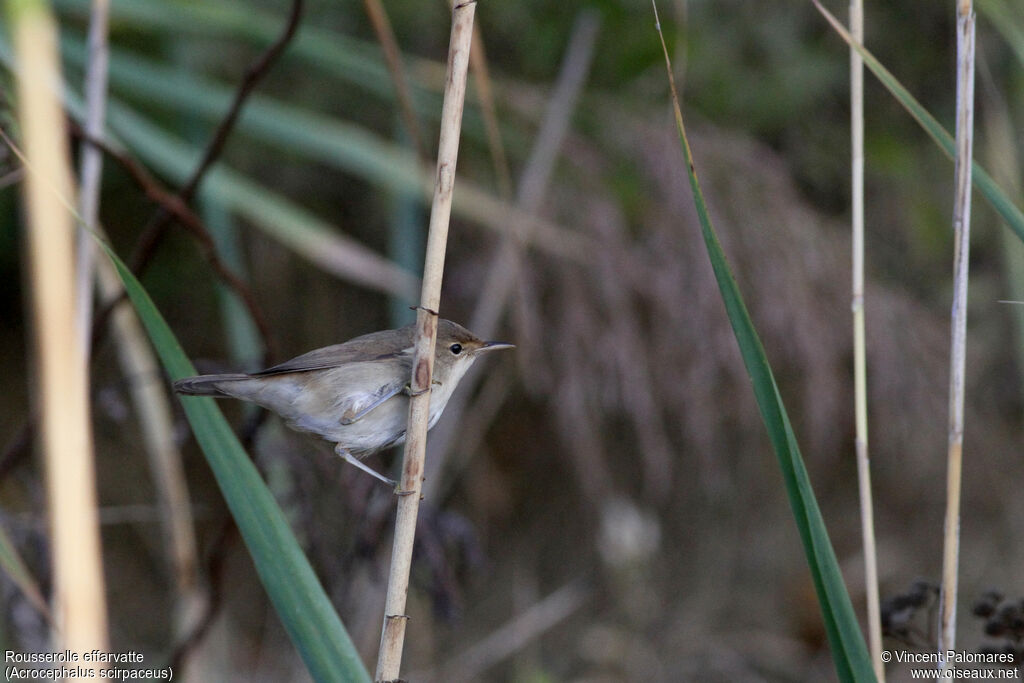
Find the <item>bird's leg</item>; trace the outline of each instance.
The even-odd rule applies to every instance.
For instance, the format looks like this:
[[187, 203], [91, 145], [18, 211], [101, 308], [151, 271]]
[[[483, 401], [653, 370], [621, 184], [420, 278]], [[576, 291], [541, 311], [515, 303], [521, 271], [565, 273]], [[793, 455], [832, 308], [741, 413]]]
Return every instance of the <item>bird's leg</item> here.
[[383, 476], [353, 456], [350, 452], [339, 445], [335, 445], [335, 452], [346, 461], [367, 473], [397, 489], [398, 485], [396, 481]]

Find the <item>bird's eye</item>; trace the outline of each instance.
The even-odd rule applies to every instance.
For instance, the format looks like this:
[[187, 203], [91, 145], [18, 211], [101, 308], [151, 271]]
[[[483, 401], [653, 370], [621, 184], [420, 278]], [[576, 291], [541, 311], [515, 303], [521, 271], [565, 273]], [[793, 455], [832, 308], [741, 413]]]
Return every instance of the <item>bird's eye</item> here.
[[458, 343], [453, 343], [449, 348], [449, 349], [453, 355], [457, 355], [461, 353], [463, 349], [462, 345]]

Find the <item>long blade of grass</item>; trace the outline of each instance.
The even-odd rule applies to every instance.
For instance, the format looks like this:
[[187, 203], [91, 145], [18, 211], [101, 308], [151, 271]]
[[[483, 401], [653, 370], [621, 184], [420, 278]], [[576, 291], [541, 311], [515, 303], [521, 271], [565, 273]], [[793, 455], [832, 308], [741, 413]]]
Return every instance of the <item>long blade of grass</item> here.
[[[955, 142], [953, 137], [869, 51], [854, 39], [838, 20], [823, 7], [818, 0], [811, 0], [837, 33], [854, 49], [862, 56], [864, 63], [952, 161], [955, 155]], [[974, 185], [1020, 239], [1024, 242], [1024, 213], [1007, 196], [980, 164], [975, 161], [972, 165], [972, 177]]]
[[810, 567], [835, 665], [840, 681], [876, 681], [866, 646], [855, 615], [783, 402], [763, 348], [714, 230], [698, 180], [678, 101], [667, 48], [661, 37], [672, 95], [675, 118], [704, 241], [728, 316], [754, 389], [755, 396], [783, 475], [790, 503]]
[[[272, 495], [212, 399], [185, 396], [182, 401], [185, 412], [252, 557], [258, 573], [285, 628], [315, 681], [370, 681], [369, 677], [352, 642]], [[108, 245], [97, 240], [112, 261], [169, 375], [173, 380], [193, 375], [195, 371], [171, 330], [139, 282]]]

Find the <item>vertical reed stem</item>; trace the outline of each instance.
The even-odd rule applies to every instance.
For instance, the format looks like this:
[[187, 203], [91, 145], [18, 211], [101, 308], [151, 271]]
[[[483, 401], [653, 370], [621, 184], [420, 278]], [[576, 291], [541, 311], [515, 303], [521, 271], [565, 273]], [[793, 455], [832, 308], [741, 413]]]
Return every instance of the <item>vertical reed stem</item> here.
[[[96, 246], [86, 227], [98, 225], [103, 154], [99, 148], [86, 142], [82, 144], [80, 166], [80, 184], [78, 208], [82, 223], [78, 230], [77, 240], [76, 291], [77, 298], [76, 313], [80, 347], [88, 376], [92, 328], [95, 257]], [[88, 41], [89, 58], [84, 87], [86, 98], [86, 118], [84, 126], [87, 134], [94, 139], [102, 139], [105, 119], [107, 80], [107, 67], [109, 59], [108, 30], [109, 0], [93, 0]]]
[[975, 37], [975, 17], [971, 0], [957, 0], [957, 90], [955, 188], [953, 219], [955, 245], [954, 258], [954, 290], [952, 306], [952, 316], [947, 479], [947, 505], [945, 519], [938, 652], [940, 667], [944, 670], [952, 666], [944, 654], [955, 648], [961, 484], [965, 379], [966, 332], [972, 168]]
[[[868, 421], [867, 412], [864, 277], [864, 134], [863, 61], [859, 53], [851, 47], [850, 54], [851, 104], [852, 192], [852, 297], [854, 361], [855, 421], [856, 425], [855, 452], [857, 461], [865, 568], [865, 582], [869, 644], [875, 675], [881, 683], [885, 682], [885, 671], [881, 656], [882, 645], [876, 546], [873, 517], [873, 506], [868, 445]], [[864, 43], [863, 0], [851, 0], [850, 9], [851, 34], [858, 43]]]
[[379, 681], [393, 681], [399, 678], [407, 617], [405, 612], [417, 515], [421, 491], [437, 322], [462, 116], [466, 90], [466, 80], [476, 1], [458, 2], [454, 7], [433, 201], [431, 212], [420, 305], [417, 316], [409, 414], [397, 512], [396, 527], [379, 654], [375, 678]]
[[86, 371], [75, 318], [74, 262], [74, 221], [62, 199], [72, 196], [64, 115], [58, 100], [60, 84], [55, 25], [46, 3], [35, 0], [7, 0], [7, 8], [20, 70], [18, 81], [18, 116], [23, 134], [26, 162], [25, 200], [28, 218], [27, 260], [32, 295], [35, 360], [38, 367], [36, 394], [40, 419], [40, 442], [45, 463], [53, 565], [54, 610], [59, 648], [82, 652], [94, 649], [107, 650], [107, 626]]

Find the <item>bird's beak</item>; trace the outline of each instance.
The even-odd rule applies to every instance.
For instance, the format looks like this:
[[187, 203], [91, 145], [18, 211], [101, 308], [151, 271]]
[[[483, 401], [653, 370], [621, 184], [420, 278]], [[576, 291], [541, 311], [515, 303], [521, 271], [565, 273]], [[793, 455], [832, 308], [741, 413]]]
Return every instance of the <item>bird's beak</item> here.
[[498, 341], [487, 341], [479, 349], [479, 351], [486, 351], [506, 349], [510, 349], [515, 348], [515, 345], [510, 343]]

